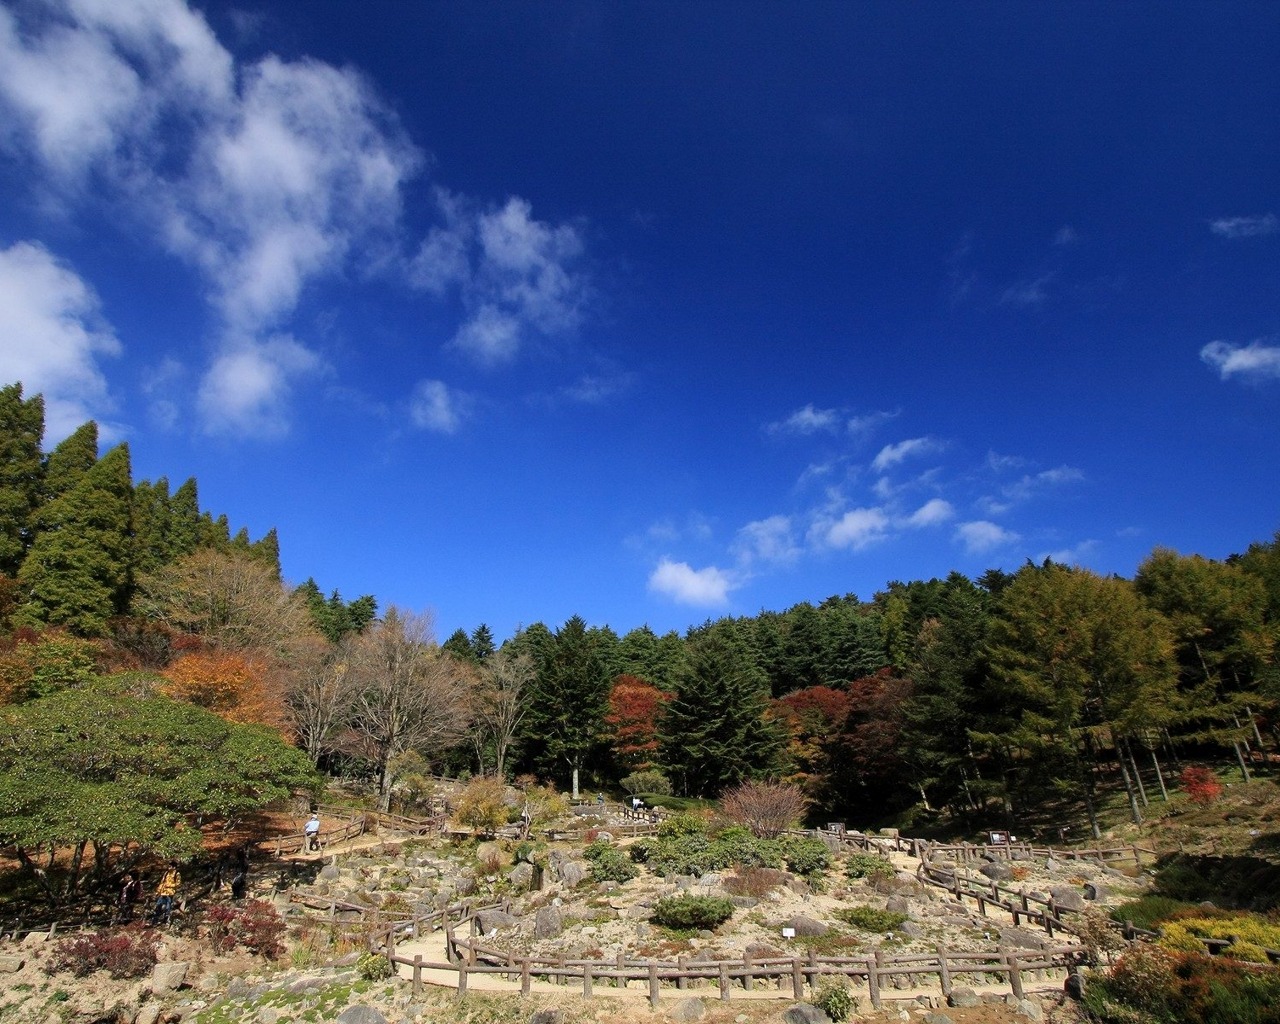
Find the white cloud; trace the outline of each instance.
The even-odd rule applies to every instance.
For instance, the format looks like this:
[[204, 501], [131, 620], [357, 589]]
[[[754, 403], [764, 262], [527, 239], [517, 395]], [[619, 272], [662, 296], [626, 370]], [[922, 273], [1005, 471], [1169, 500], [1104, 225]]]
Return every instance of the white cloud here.
[[886, 539], [890, 525], [890, 518], [882, 508], [853, 508], [838, 518], [822, 517], [809, 530], [809, 540], [816, 545], [838, 549], [859, 550]]
[[1047, 299], [1047, 286], [1055, 274], [1049, 273], [1033, 280], [1014, 283], [1002, 293], [999, 299], [999, 304], [1020, 307], [1028, 307], [1042, 304]]
[[1055, 234], [1053, 241], [1054, 246], [1067, 246], [1073, 244], [1079, 240], [1080, 236], [1078, 232], [1070, 225], [1064, 225]]
[[1046, 559], [1063, 565], [1078, 566], [1082, 564], [1084, 559], [1097, 548], [1097, 542], [1091, 539], [1082, 541], [1071, 547], [1048, 552], [1041, 552], [1034, 561], [1042, 562]]
[[1079, 469], [1065, 465], [1057, 467], [1034, 474], [1025, 474], [1020, 479], [1009, 484], [1002, 489], [1002, 495], [1010, 502], [1026, 501], [1049, 490], [1085, 480], [1084, 475]]
[[1214, 341], [1204, 346], [1200, 353], [1201, 359], [1219, 373], [1221, 379], [1225, 380], [1235, 377], [1251, 380], [1280, 378], [1280, 346], [1263, 345], [1260, 341], [1255, 341], [1246, 346], [1239, 346], [1223, 341]]
[[727, 603], [729, 592], [738, 585], [731, 574], [713, 566], [695, 570], [686, 563], [663, 558], [650, 575], [648, 585], [651, 591], [668, 597], [680, 603], [700, 607], [718, 607]]
[[907, 518], [906, 525], [917, 528], [938, 525], [953, 518], [956, 512], [950, 502], [940, 498], [935, 498], [928, 501]]
[[742, 564], [747, 565], [758, 562], [785, 564], [793, 562], [799, 557], [801, 550], [796, 540], [794, 524], [789, 516], [776, 515], [744, 525], [739, 531], [734, 543], [734, 552]]
[[1239, 216], [1215, 219], [1209, 222], [1210, 230], [1219, 236], [1232, 239], [1270, 235], [1280, 231], [1280, 221], [1273, 212], [1257, 216]]
[[856, 437], [869, 435], [885, 423], [890, 421], [898, 416], [899, 412], [877, 411], [864, 415], [850, 418], [846, 425], [848, 432]]
[[878, 472], [882, 472], [902, 462], [907, 458], [930, 454], [941, 449], [940, 443], [930, 437], [919, 437], [884, 446], [872, 462], [872, 468]]
[[0, 252], [0, 340], [0, 380], [23, 383], [26, 396], [43, 392], [46, 408], [46, 441], [59, 441], [87, 419], [96, 418], [113, 407], [98, 359], [118, 355], [122, 349], [110, 326], [102, 319], [97, 294], [74, 272], [43, 247], [33, 242], [19, 242]]
[[[0, 8], [0, 102], [13, 116], [4, 144], [26, 149], [47, 173], [48, 185], [76, 198], [92, 175], [96, 198], [108, 200], [154, 231], [159, 242], [202, 271], [223, 332], [200, 392], [208, 430], [278, 434], [287, 429], [286, 395], [317, 359], [293, 338], [284, 346], [269, 333], [294, 313], [305, 287], [354, 263], [366, 270], [385, 262], [400, 220], [400, 190], [422, 160], [359, 74], [310, 59], [287, 61], [270, 55], [255, 63], [237, 65], [201, 16], [180, 0], [66, 0], [61, 9], [27, 7], [24, 20]], [[250, 391], [231, 393], [232, 381], [249, 383]]]
[[287, 433], [289, 426], [288, 410], [293, 381], [320, 370], [323, 366], [316, 355], [287, 335], [278, 335], [264, 342], [244, 341], [237, 347], [224, 349], [216, 358], [201, 382], [198, 401], [206, 432], [220, 435], [277, 437]]
[[437, 380], [423, 380], [416, 385], [410, 404], [411, 417], [415, 425], [423, 429], [444, 434], [453, 434], [458, 430], [464, 417], [468, 401], [466, 397], [451, 391], [444, 382]]
[[1019, 535], [989, 521], [971, 521], [959, 525], [956, 530], [956, 536], [970, 554], [982, 554], [997, 548], [1011, 545], [1020, 539]]
[[819, 409], [810, 403], [783, 420], [766, 424], [765, 432], [776, 435], [791, 435], [806, 436], [818, 433], [827, 433], [835, 431], [840, 425], [840, 415], [835, 409]]
[[572, 333], [580, 324], [590, 291], [586, 273], [578, 267], [585, 247], [578, 229], [570, 224], [553, 225], [533, 218], [529, 202], [513, 196], [500, 208], [478, 211], [464, 198], [438, 188], [436, 198], [445, 224], [431, 230], [408, 267], [410, 283], [439, 296], [457, 286], [469, 315], [452, 340], [452, 345], [485, 366], [513, 360], [531, 332], [549, 337]]

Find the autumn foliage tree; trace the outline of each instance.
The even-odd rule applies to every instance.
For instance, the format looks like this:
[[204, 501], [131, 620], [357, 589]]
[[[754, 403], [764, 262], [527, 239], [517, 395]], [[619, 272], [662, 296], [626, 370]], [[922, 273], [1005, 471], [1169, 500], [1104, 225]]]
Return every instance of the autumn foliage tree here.
[[241, 654], [210, 651], [197, 651], [181, 656], [165, 669], [163, 674], [167, 681], [161, 691], [168, 697], [189, 702], [214, 713], [228, 721], [243, 724], [261, 724], [285, 731], [288, 721], [282, 687], [266, 661]]
[[659, 747], [658, 732], [658, 720], [665, 703], [670, 699], [670, 695], [648, 682], [634, 675], [624, 674], [616, 677], [609, 694], [609, 708], [604, 721], [610, 729], [613, 750], [623, 767], [631, 771], [650, 767], [654, 764]]

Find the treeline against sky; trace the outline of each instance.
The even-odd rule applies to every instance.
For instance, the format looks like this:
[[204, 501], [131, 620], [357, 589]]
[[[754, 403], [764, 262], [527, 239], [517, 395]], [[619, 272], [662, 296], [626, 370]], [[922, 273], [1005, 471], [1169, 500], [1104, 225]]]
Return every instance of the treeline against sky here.
[[193, 703], [234, 723], [270, 725], [330, 772], [375, 778], [382, 806], [419, 784], [429, 770], [536, 777], [562, 786], [616, 787], [622, 780], [707, 798], [746, 778], [786, 778], [804, 785], [817, 813], [869, 820], [912, 805], [977, 821], [1066, 800], [1093, 819], [1100, 788], [1124, 790], [1134, 812], [1183, 757], [1223, 757], [1248, 772], [1253, 755], [1279, 741], [1280, 536], [1221, 562], [1156, 548], [1130, 580], [1054, 563], [889, 585], [866, 601], [852, 594], [658, 635], [643, 625], [622, 634], [575, 617], [556, 627], [536, 622], [499, 646], [484, 623], [436, 644], [429, 619], [378, 605], [372, 594], [349, 601], [309, 580], [294, 588], [281, 579], [275, 531], [255, 541], [199, 508], [194, 479], [171, 492], [166, 481], [132, 483], [127, 445], [100, 454], [92, 422], [46, 453], [42, 450], [43, 404], [14, 385], [0, 390], [0, 705], [16, 705], [126, 677], [132, 690]]

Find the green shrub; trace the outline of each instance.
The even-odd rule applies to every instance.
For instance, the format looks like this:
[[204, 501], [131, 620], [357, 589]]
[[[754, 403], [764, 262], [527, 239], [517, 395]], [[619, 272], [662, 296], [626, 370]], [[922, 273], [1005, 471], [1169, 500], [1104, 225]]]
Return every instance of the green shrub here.
[[603, 840], [596, 840], [585, 848], [584, 855], [591, 865], [592, 878], [599, 881], [625, 882], [637, 876], [639, 872], [634, 863], [618, 848]]
[[810, 837], [788, 836], [782, 840], [782, 851], [787, 867], [794, 873], [808, 877], [814, 877], [824, 872], [831, 862], [831, 852], [822, 840]]
[[832, 1021], [839, 1022], [847, 1019], [853, 1008], [853, 996], [846, 984], [832, 980], [822, 982], [813, 1000], [813, 1004], [827, 1014]]
[[1125, 903], [1112, 909], [1110, 915], [1113, 920], [1121, 923], [1128, 922], [1137, 927], [1149, 930], [1156, 930], [1160, 924], [1180, 912], [1195, 909], [1196, 905], [1161, 895], [1144, 895], [1138, 900]]
[[839, 920], [862, 930], [873, 932], [885, 932], [890, 931], [904, 923], [908, 918], [908, 914], [873, 908], [869, 906], [858, 906], [837, 910], [834, 916]]
[[649, 769], [634, 772], [621, 779], [621, 786], [627, 792], [633, 795], [654, 796], [652, 795], [670, 796], [672, 791], [671, 783], [662, 772]]
[[393, 967], [388, 957], [381, 953], [371, 952], [365, 952], [359, 956], [356, 962], [356, 970], [362, 978], [369, 981], [380, 981], [390, 978], [393, 973]]
[[731, 900], [723, 897], [682, 894], [664, 897], [655, 905], [652, 916], [653, 922], [668, 928], [683, 930], [712, 930], [731, 917], [735, 908]]
[[696, 835], [701, 836], [705, 835], [707, 830], [707, 823], [705, 818], [700, 815], [692, 813], [678, 813], [665, 818], [658, 826], [658, 839], [667, 839], [682, 838]]
[[894, 873], [894, 869], [891, 863], [886, 859], [877, 855], [862, 853], [855, 853], [848, 856], [845, 869], [846, 876], [852, 879], [865, 878], [891, 877]]

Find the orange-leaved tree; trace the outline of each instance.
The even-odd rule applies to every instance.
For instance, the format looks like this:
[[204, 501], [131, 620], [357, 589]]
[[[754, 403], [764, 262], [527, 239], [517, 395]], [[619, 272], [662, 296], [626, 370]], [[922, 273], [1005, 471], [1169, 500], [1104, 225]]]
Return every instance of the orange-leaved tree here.
[[615, 678], [609, 696], [609, 708], [605, 720], [610, 729], [614, 751], [624, 766], [633, 770], [651, 767], [658, 748], [657, 723], [662, 708], [671, 696], [652, 684], [634, 675], [623, 674]]
[[161, 688], [164, 695], [202, 707], [229, 721], [244, 724], [265, 724], [286, 733], [288, 719], [284, 705], [281, 682], [267, 660], [243, 654], [209, 651], [195, 651], [181, 656], [162, 672], [168, 682]]

